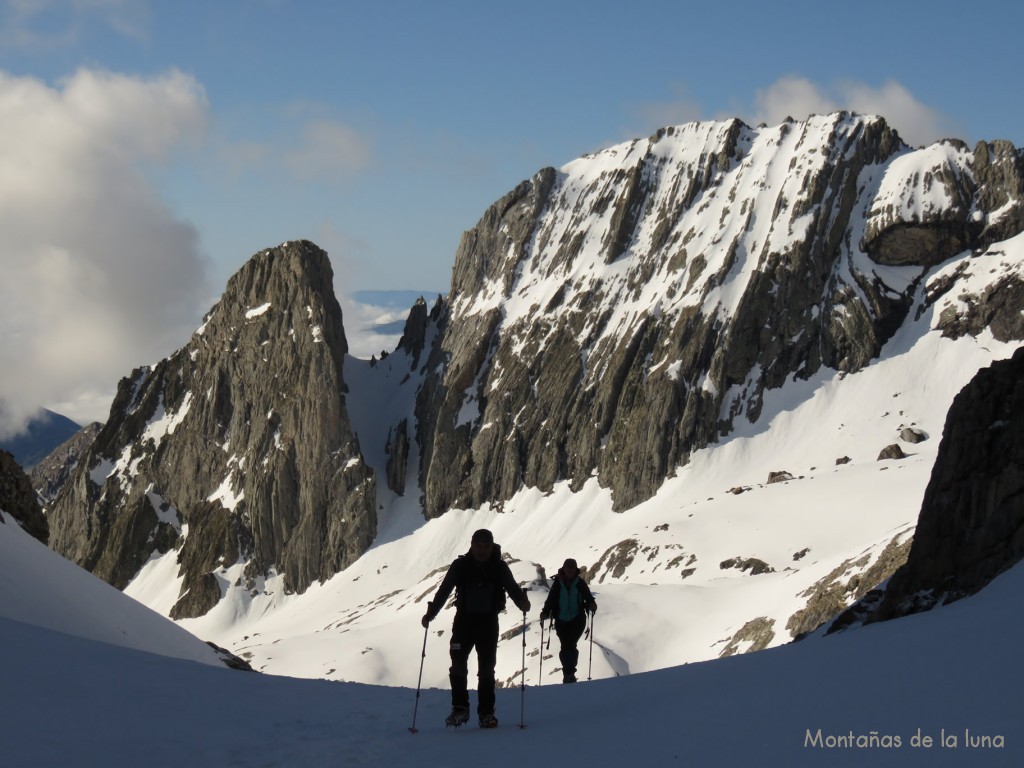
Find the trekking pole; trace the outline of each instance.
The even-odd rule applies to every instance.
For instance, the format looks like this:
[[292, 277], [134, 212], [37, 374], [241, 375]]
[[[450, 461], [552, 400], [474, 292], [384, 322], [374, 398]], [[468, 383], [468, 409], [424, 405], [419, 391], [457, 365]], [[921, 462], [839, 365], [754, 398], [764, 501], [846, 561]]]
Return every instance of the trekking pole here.
[[538, 685], [542, 685], [542, 672], [544, 652], [544, 621], [541, 621], [540, 630], [541, 628], [540, 650], [539, 654], [540, 658], [538, 678]]
[[525, 729], [524, 713], [525, 711], [525, 692], [526, 640], [527, 618], [526, 611], [523, 611], [522, 651], [521, 689], [521, 721], [519, 725], [520, 729]]
[[594, 630], [594, 623], [596, 615], [596, 612], [592, 612], [591, 615], [590, 637], [589, 641], [590, 645], [588, 667], [588, 681], [591, 680], [593, 650]]
[[408, 731], [414, 734], [418, 732], [415, 726], [420, 696], [423, 668], [426, 655], [426, 651], [427, 637], [429, 629], [425, 627], [419, 675], [416, 692], [416, 696], [412, 724]]

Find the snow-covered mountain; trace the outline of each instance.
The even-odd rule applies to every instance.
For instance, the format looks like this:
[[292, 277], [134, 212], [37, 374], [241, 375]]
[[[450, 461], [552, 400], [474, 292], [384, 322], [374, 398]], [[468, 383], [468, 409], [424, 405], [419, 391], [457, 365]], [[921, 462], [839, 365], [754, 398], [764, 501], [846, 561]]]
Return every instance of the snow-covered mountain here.
[[880, 119], [838, 113], [754, 130], [737, 121], [681, 125], [539, 173], [494, 205], [460, 243], [453, 272], [453, 284], [419, 415], [422, 484], [428, 515], [509, 499], [523, 484], [547, 491], [564, 478], [577, 490], [593, 475], [612, 492], [617, 510], [628, 509], [654, 495], [694, 451], [734, 433], [744, 421], [760, 422], [766, 392], [828, 372], [853, 373], [869, 367], [897, 332], [921, 313], [938, 308], [934, 326], [949, 335], [977, 334], [987, 326], [1002, 341], [1022, 339], [1020, 259], [992, 260], [992, 271], [963, 282], [966, 258], [1024, 230], [1024, 176], [1018, 151], [1004, 143], [980, 144], [973, 153], [955, 141], [913, 151]]
[[[610, 677], [777, 646], [828, 621], [887, 577], [906, 559], [952, 398], [980, 369], [1011, 354], [1024, 338], [1024, 189], [1019, 151], [1004, 143], [981, 144], [972, 152], [955, 141], [913, 151], [880, 119], [839, 113], [755, 130], [736, 121], [678, 126], [538, 174], [490, 208], [459, 246], [450, 294], [434, 305], [415, 304], [395, 352], [370, 362], [350, 356], [325, 253], [309, 242], [290, 243], [258, 253], [239, 271], [202, 326], [178, 353], [123, 380], [109, 420], [50, 513], [54, 547], [194, 633], [248, 658], [257, 669], [281, 674], [405, 686], [417, 676], [419, 619], [445, 565], [467, 548], [471, 530], [490, 526], [539, 609], [548, 573], [570, 555], [583, 564], [601, 606], [593, 633], [592, 677]], [[521, 669], [520, 616], [505, 615], [497, 678], [513, 686]], [[560, 678], [532, 620], [526, 630], [530, 664], [545, 659], [543, 684]], [[423, 674], [427, 686], [445, 686], [447, 663], [432, 663]]]

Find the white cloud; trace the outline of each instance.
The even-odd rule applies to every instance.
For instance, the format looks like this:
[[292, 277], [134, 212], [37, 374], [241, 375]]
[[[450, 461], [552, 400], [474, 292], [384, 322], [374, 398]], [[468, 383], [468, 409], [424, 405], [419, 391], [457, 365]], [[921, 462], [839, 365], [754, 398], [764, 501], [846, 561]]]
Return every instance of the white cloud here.
[[834, 112], [842, 108], [839, 103], [829, 98], [821, 87], [805, 78], [787, 77], [776, 81], [767, 88], [756, 93], [751, 120], [757, 123], [763, 122], [773, 125], [783, 122], [787, 117], [802, 119], [812, 114], [824, 114]]
[[740, 118], [752, 126], [762, 123], [775, 126], [790, 117], [800, 121], [813, 114], [826, 114], [841, 110], [882, 116], [907, 143], [915, 146], [927, 144], [942, 138], [957, 136], [962, 133], [952, 119], [918, 100], [908, 89], [897, 81], [891, 80], [878, 87], [849, 79], [829, 87], [801, 76], [788, 76], [777, 80], [767, 87], [755, 93], [752, 104], [735, 106], [729, 110], [708, 111], [691, 98], [684, 86], [675, 85], [673, 97], [665, 101], [640, 105], [633, 111], [644, 124], [640, 130], [631, 132], [631, 136], [648, 134], [661, 127], [695, 120]]
[[91, 29], [110, 30], [120, 37], [141, 41], [148, 39], [151, 26], [150, 6], [148, 0], [8, 0], [0, 6], [0, 46], [37, 52], [70, 48], [80, 44]]
[[97, 407], [98, 393], [107, 392], [107, 405], [119, 378], [138, 366], [162, 358], [187, 338], [205, 306], [205, 266], [194, 227], [174, 217], [142, 170], [165, 160], [184, 143], [200, 139], [208, 108], [203, 90], [192, 78], [173, 72], [151, 80], [83, 70], [55, 88], [34, 79], [0, 74], [0, 249], [0, 321], [4, 330], [0, 348], [0, 433], [15, 427], [38, 406], [61, 403], [65, 414], [79, 421], [107, 418]]
[[371, 152], [370, 142], [350, 126], [337, 121], [321, 119], [310, 122], [303, 126], [301, 144], [282, 153], [283, 166], [296, 178], [303, 181], [318, 179], [330, 180], [340, 176], [345, 176], [363, 169], [369, 164]]
[[855, 112], [882, 115], [899, 132], [904, 140], [915, 146], [928, 144], [943, 138], [962, 137], [964, 132], [956, 121], [919, 101], [899, 82], [889, 81], [879, 88], [874, 88], [858, 83], [848, 83], [842, 86], [847, 101]]
[[292, 113], [306, 106], [296, 107], [292, 105], [278, 110], [266, 122], [283, 121], [283, 126], [273, 140], [262, 140], [234, 135], [222, 136], [217, 153], [218, 171], [223, 171], [227, 178], [236, 181], [248, 174], [268, 174], [278, 183], [282, 178], [303, 183], [312, 182], [337, 182], [346, 180], [369, 167], [373, 159], [372, 141], [365, 135], [346, 123], [331, 118], [316, 118], [300, 122]]
[[652, 133], [659, 128], [671, 125], [677, 125], [702, 119], [704, 115], [701, 105], [690, 97], [688, 90], [684, 85], [676, 84], [672, 86], [673, 96], [668, 100], [644, 104], [638, 107], [637, 111], [643, 120], [647, 130]]
[[909, 90], [896, 81], [888, 81], [878, 88], [854, 81], [845, 81], [831, 89], [800, 77], [786, 77], [778, 80], [766, 89], [757, 92], [751, 116], [753, 123], [779, 124], [788, 116], [801, 120], [812, 114], [824, 114], [844, 109], [863, 114], [880, 115], [899, 132], [904, 141], [912, 145], [924, 145], [955, 134], [954, 122], [941, 113], [917, 100]]

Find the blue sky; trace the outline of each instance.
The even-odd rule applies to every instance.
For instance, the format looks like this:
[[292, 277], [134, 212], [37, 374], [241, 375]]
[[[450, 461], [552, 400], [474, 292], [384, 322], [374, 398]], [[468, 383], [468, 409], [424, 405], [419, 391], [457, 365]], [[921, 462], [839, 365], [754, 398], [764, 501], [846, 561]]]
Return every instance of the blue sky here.
[[884, 115], [914, 145], [945, 136], [1024, 142], [1019, 34], [1024, 16], [1019, 3], [835, 3], [537, 2], [352, 2], [89, 0], [18, 0], [0, 3], [0, 146], [0, 226], [17, 234], [0, 247], [0, 263], [11, 277], [0, 291], [5, 337], [0, 347], [1, 368], [22, 370], [0, 377], [0, 399], [22, 402], [21, 392], [71, 411], [90, 397], [102, 404], [116, 378], [181, 346], [233, 273], [258, 249], [303, 236], [329, 250], [341, 294], [361, 289], [446, 290], [459, 238], [497, 198], [538, 170], [673, 123], [738, 116], [752, 124], [844, 108]]

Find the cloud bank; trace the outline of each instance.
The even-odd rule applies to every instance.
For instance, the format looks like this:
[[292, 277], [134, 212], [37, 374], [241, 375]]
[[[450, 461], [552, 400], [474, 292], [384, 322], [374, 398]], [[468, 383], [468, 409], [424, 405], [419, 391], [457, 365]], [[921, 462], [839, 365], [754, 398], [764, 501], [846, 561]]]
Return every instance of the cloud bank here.
[[261, 141], [238, 135], [223, 136], [214, 162], [217, 173], [224, 171], [231, 180], [237, 183], [243, 177], [261, 173], [279, 183], [282, 178], [301, 183], [316, 182], [336, 183], [347, 180], [370, 167], [373, 161], [374, 152], [371, 138], [344, 122], [329, 118], [313, 118], [300, 123], [290, 118], [287, 107], [273, 116], [273, 120], [285, 122], [285, 131], [276, 141]]
[[45, 405], [81, 422], [104, 419], [118, 379], [139, 365], [151, 363], [171, 352], [195, 326], [209, 294], [196, 229], [175, 217], [145, 173], [167, 161], [175, 150], [203, 135], [208, 109], [204, 91], [194, 79], [176, 72], [149, 79], [82, 70], [56, 86], [0, 72], [0, 232], [0, 327], [0, 435], [16, 431], [37, 408]]
[[952, 120], [916, 99], [904, 86], [895, 81], [888, 81], [880, 87], [873, 87], [859, 82], [847, 81], [830, 90], [801, 77], [789, 77], [780, 79], [764, 90], [757, 92], [752, 113], [753, 122], [780, 123], [788, 116], [800, 120], [811, 114], [825, 114], [844, 109], [862, 114], [877, 115], [882, 117], [899, 132], [904, 141], [915, 146], [926, 145], [940, 139], [956, 135], [956, 129]]
[[963, 137], [963, 132], [951, 118], [919, 101], [909, 90], [897, 81], [890, 80], [877, 88], [851, 79], [829, 87], [798, 76], [782, 77], [766, 88], [756, 92], [752, 103], [737, 105], [733, 111], [709, 115], [684, 87], [675, 85], [672, 98], [662, 102], [650, 103], [637, 107], [637, 114], [644, 122], [644, 128], [637, 133], [650, 133], [660, 127], [699, 120], [739, 118], [751, 125], [762, 123], [775, 126], [790, 117], [801, 121], [812, 114], [826, 114], [841, 110], [881, 116], [912, 146], [926, 145], [940, 139], [955, 136]]
[[59, 50], [78, 44], [94, 30], [110, 30], [119, 37], [137, 41], [148, 40], [151, 26], [151, 13], [148, 2], [136, 0], [10, 0], [0, 5], [0, 47], [37, 51]]

